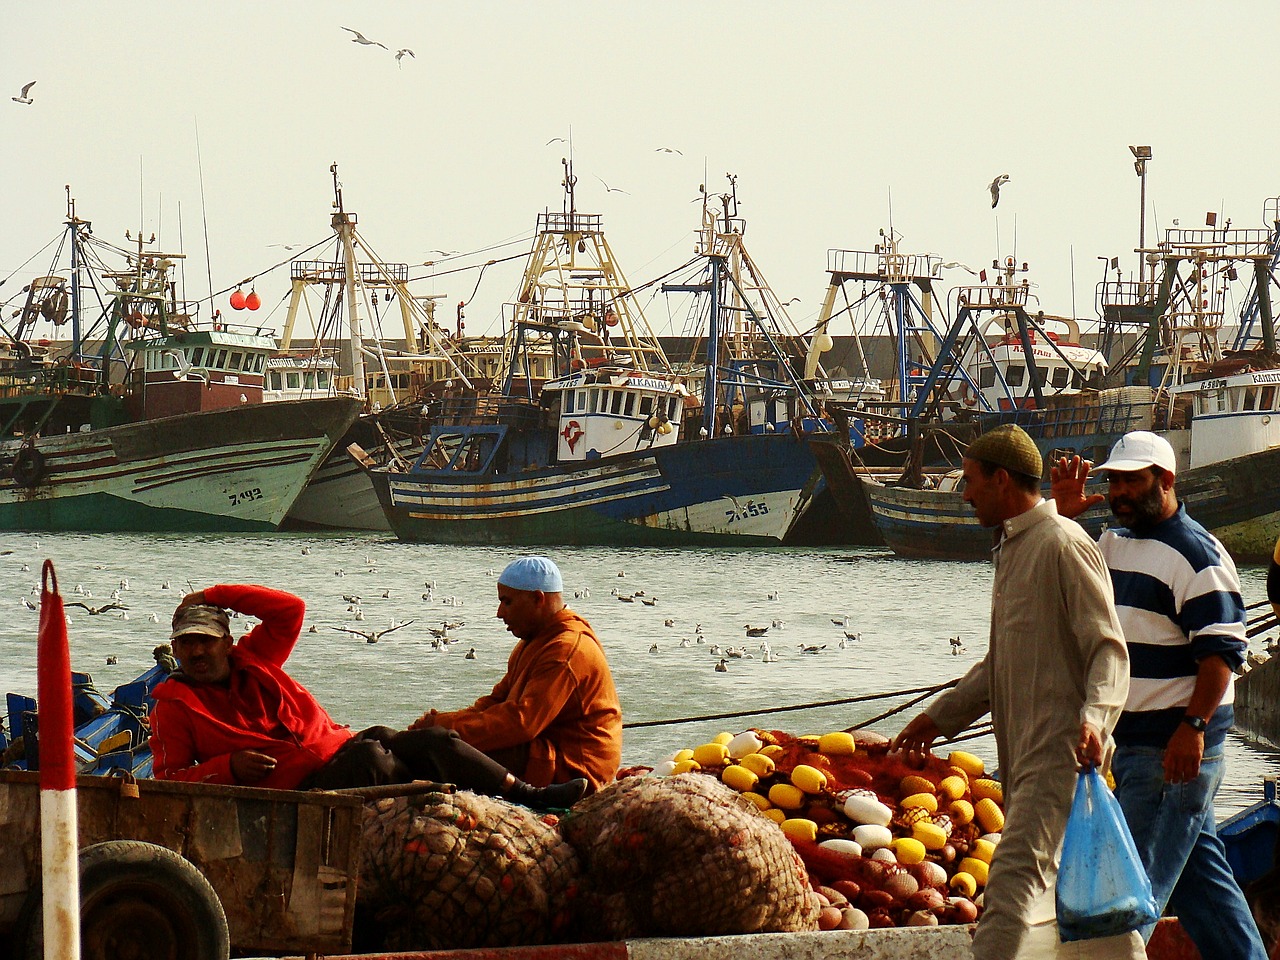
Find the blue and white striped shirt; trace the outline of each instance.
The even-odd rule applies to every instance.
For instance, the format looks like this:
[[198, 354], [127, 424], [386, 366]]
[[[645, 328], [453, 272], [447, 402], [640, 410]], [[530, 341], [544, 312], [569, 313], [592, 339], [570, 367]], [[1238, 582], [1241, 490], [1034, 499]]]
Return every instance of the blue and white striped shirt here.
[[[1242, 663], [1247, 647], [1245, 616], [1235, 564], [1220, 542], [1188, 515], [1181, 503], [1175, 515], [1149, 529], [1137, 531], [1121, 528], [1106, 530], [1098, 542], [1112, 576], [1117, 612], [1129, 651], [1131, 676], [1129, 695], [1115, 734], [1118, 743], [1165, 745], [1184, 715], [1196, 682], [1199, 661], [1207, 655], [1218, 655], [1234, 670]], [[1234, 694], [1234, 676], [1229, 682], [1218, 711], [1230, 715]], [[1217, 737], [1231, 724], [1213, 723]]]

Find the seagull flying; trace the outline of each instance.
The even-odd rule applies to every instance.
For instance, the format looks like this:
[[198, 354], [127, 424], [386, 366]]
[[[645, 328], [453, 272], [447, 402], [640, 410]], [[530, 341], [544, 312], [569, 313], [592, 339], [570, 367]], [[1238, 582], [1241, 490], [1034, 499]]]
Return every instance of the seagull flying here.
[[400, 62], [405, 54], [416, 60], [416, 56], [413, 50], [406, 48], [402, 48], [397, 51], [394, 56], [398, 66], [400, 66]]
[[124, 610], [129, 609], [124, 605], [116, 602], [112, 602], [98, 607], [91, 606], [79, 601], [73, 601], [64, 605], [68, 607], [77, 606], [83, 608], [91, 615], [96, 615], [115, 610]]
[[10, 98], [14, 101], [23, 104], [31, 104], [34, 100], [28, 95], [31, 88], [35, 85], [36, 81], [30, 81], [21, 88], [21, 92], [19, 96]]
[[1005, 183], [1009, 182], [1010, 178], [1009, 174], [1003, 174], [996, 177], [989, 185], [989, 190], [991, 195], [992, 201], [991, 205], [994, 210], [999, 201], [1000, 189]]
[[607, 192], [620, 192], [630, 196], [629, 192], [619, 188], [610, 187], [603, 179], [598, 176], [595, 177], [605, 186]]
[[682, 150], [668, 147], [660, 147], [655, 149], [655, 152], [661, 152], [669, 154], [677, 154], [683, 156]]
[[401, 628], [415, 622], [413, 618], [380, 631], [364, 631], [346, 627], [335, 627], [331, 628], [341, 632], [345, 632], [364, 637], [367, 643], [371, 644], [376, 643], [385, 635]]
[[545, 145], [550, 145], [558, 142], [563, 143], [567, 142], [565, 138], [557, 137], [551, 139], [547, 141]]
[[364, 45], [375, 45], [385, 50], [389, 50], [386, 46], [379, 42], [367, 39], [363, 34], [358, 31], [347, 27], [343, 26], [340, 28], [354, 34], [352, 42]]

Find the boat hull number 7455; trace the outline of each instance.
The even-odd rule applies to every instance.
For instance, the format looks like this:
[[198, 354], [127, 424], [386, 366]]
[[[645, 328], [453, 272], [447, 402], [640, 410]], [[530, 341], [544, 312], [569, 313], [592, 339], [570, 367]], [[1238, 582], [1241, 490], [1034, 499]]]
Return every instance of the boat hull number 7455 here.
[[727, 509], [725, 512], [728, 523], [732, 523], [750, 518], [767, 515], [769, 511], [767, 504], [763, 502], [758, 503], [749, 499], [745, 504], [741, 504], [734, 500], [733, 504], [735, 509]]

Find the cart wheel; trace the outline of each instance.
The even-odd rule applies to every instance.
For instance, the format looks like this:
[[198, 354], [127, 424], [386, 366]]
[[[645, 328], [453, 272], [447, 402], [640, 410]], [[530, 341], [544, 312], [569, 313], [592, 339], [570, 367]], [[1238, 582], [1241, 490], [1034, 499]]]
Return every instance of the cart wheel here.
[[[194, 865], [168, 848], [139, 841], [106, 841], [84, 848], [80, 853], [81, 942], [83, 960], [228, 960], [230, 954], [229, 933], [223, 908], [213, 887]], [[38, 889], [31, 890], [37, 904], [28, 928], [26, 955], [29, 960], [38, 960], [43, 954], [43, 933]]]

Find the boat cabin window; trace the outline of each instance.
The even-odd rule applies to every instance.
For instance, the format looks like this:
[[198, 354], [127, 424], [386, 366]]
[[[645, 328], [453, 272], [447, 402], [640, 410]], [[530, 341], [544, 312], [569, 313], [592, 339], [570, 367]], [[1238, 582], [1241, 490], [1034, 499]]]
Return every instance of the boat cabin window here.
[[288, 388], [293, 390], [300, 389], [301, 382], [300, 377], [300, 373], [297, 371], [288, 371], [286, 374], [286, 383]]
[[633, 392], [627, 392], [625, 396], [625, 404], [624, 415], [629, 417], [634, 415], [636, 396]]
[[1069, 378], [1069, 370], [1065, 367], [1056, 367], [1052, 372], [1051, 385], [1055, 388], [1066, 388]]
[[1258, 410], [1271, 410], [1275, 407], [1276, 391], [1276, 386], [1266, 386], [1262, 388], [1260, 401]]
[[647, 417], [652, 414], [654, 398], [647, 395], [640, 398], [639, 407], [639, 414], [643, 417]]
[[979, 371], [979, 387], [983, 389], [994, 387], [996, 380], [996, 371], [993, 366], [983, 365]]
[[599, 412], [600, 395], [601, 391], [598, 389], [593, 388], [590, 392], [590, 413], [595, 413]]
[[1006, 382], [1009, 387], [1017, 387], [1023, 384], [1025, 372], [1025, 366], [1018, 364], [1008, 366], [1006, 373]]
[[1078, 390], [1082, 389], [1084, 384], [1084, 376], [1078, 371], [1072, 371], [1071, 384], [1073, 389]]
[[1035, 377], [1037, 386], [1044, 387], [1046, 384], [1049, 370], [1044, 365], [1038, 365], [1036, 369]]
[[615, 415], [621, 414], [624, 395], [622, 391], [611, 391], [612, 395], [611, 410], [610, 412]]
[[269, 389], [278, 391], [282, 389], [281, 375], [279, 371], [271, 371], [269, 374]]
[[225, 369], [227, 360], [228, 350], [218, 350], [213, 366], [220, 369]]
[[316, 373], [313, 371], [305, 371], [303, 379], [303, 388], [307, 390], [314, 390], [316, 387]]
[[330, 385], [330, 380], [329, 371], [325, 370], [322, 370], [317, 373], [319, 387], [323, 389], [328, 389]]
[[1255, 387], [1250, 386], [1245, 388], [1244, 395], [1243, 410], [1250, 411], [1257, 409], [1256, 405], [1257, 401], [1257, 391]]
[[668, 418], [672, 421], [676, 421], [681, 400], [678, 396], [672, 396], [669, 401], [668, 406]]
[[192, 350], [191, 359], [192, 366], [201, 366], [204, 358], [204, 347], [197, 347]]

